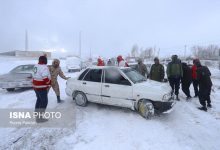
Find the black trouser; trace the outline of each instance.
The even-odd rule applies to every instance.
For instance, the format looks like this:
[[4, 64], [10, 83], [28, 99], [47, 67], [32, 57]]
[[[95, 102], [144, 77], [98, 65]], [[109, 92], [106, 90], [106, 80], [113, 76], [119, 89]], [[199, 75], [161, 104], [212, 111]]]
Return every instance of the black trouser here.
[[196, 96], [198, 96], [199, 92], [198, 91], [198, 84], [199, 86], [198, 80], [193, 79], [193, 84], [195, 95]]
[[45, 90], [35, 90], [36, 95], [37, 99], [35, 106], [35, 112], [41, 112], [41, 113], [45, 112], [48, 102], [48, 94], [47, 96], [48, 92], [46, 88]]
[[180, 77], [170, 77], [169, 80], [170, 85], [172, 89], [172, 95], [175, 90], [175, 95], [178, 95], [179, 94], [180, 82]]
[[206, 101], [207, 103], [207, 104], [211, 104], [210, 93], [211, 95], [211, 87], [203, 86], [199, 86], [199, 100], [201, 105], [205, 107], [206, 107]]
[[191, 97], [189, 88], [191, 84], [191, 82], [188, 82], [182, 81], [182, 91], [184, 92], [187, 97]]

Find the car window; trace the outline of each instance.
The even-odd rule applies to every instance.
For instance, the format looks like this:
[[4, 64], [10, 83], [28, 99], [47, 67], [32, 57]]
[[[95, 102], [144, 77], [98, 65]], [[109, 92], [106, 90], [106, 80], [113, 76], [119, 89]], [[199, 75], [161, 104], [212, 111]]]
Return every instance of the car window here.
[[12, 73], [19, 72], [21, 72], [23, 67], [24, 66], [19, 66], [11, 70]]
[[33, 71], [34, 67], [34, 65], [22, 65], [20, 66], [19, 66], [11, 70], [12, 73], [16, 73], [28, 71]]
[[34, 65], [25, 65], [24, 67], [23, 65], [22, 71], [33, 71]]
[[124, 78], [118, 70], [113, 68], [107, 68], [109, 69], [105, 69], [105, 83], [117, 84], [124, 85], [131, 85], [131, 84], [128, 80]]
[[87, 72], [88, 72], [89, 69], [87, 69], [79, 76], [78, 80], [82, 80]]
[[136, 71], [136, 70], [130, 68], [128, 69], [124, 69], [122, 70], [130, 80], [134, 83], [138, 83], [146, 81], [146, 78]]
[[91, 69], [86, 75], [84, 78], [85, 81], [97, 82], [101, 82], [102, 69]]

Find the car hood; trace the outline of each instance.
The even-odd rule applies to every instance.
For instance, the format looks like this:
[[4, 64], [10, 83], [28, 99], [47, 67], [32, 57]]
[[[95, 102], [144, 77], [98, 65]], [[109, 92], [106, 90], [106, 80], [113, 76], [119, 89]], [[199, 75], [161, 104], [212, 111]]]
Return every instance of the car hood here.
[[152, 80], [147, 80], [147, 81], [140, 83], [134, 84], [133, 93], [134, 91], [134, 96], [139, 99], [145, 98], [150, 99], [156, 101], [162, 101], [164, 95], [166, 94], [170, 94], [171, 92], [171, 88], [168, 83], [157, 82]]
[[7, 73], [9, 74], [0, 75], [0, 81], [3, 82], [18, 81], [31, 80], [32, 76], [32, 74], [30, 73]]

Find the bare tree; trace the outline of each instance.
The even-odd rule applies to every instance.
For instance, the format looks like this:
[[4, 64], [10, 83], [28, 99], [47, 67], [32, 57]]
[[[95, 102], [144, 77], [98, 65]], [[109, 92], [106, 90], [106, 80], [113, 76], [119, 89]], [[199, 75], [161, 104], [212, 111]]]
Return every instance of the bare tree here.
[[210, 45], [206, 47], [202, 46], [204, 47], [200, 46], [194, 46], [191, 48], [192, 52], [193, 53], [195, 57], [197, 57], [201, 59], [217, 59], [217, 53], [219, 49], [220, 48], [216, 45]]
[[153, 57], [153, 48], [149, 47], [151, 48], [147, 48], [141, 52], [140, 57], [143, 58], [149, 58]]
[[138, 45], [136, 43], [132, 48], [131, 52], [131, 56], [134, 57], [138, 57]]

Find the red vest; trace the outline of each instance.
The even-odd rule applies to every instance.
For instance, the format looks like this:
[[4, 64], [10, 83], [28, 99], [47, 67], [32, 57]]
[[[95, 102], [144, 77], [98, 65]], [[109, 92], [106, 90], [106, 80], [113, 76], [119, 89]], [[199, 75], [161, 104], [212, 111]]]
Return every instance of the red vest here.
[[33, 80], [32, 84], [33, 82], [33, 88], [36, 90], [44, 90], [49, 88], [47, 87], [49, 87], [51, 83], [51, 79], [48, 67], [46, 66], [48, 65], [42, 64], [38, 64], [34, 66], [34, 71]]
[[192, 68], [192, 79], [195, 79], [196, 81], [197, 77], [197, 69], [196, 65], [193, 65]]

